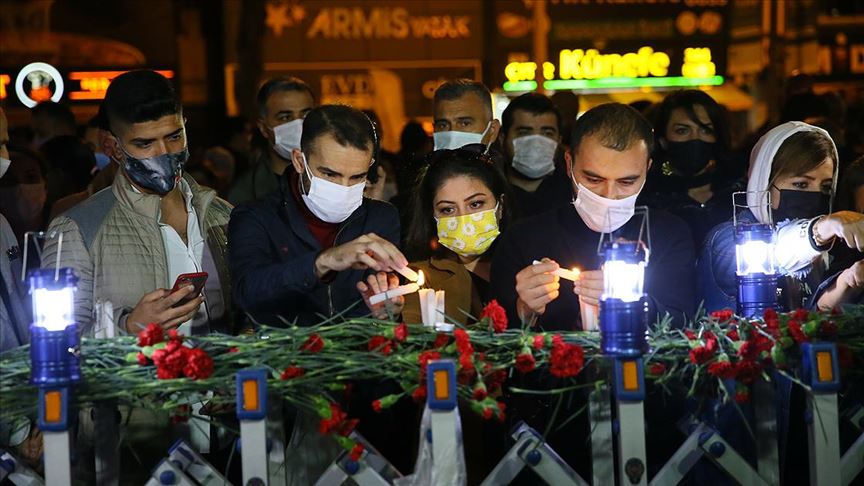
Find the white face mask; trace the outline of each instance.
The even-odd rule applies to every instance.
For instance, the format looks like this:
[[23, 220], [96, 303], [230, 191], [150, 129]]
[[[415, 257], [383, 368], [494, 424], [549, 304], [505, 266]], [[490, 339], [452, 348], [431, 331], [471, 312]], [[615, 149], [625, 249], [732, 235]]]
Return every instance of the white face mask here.
[[539, 179], [551, 174], [554, 170], [554, 156], [557, 149], [558, 143], [550, 138], [543, 135], [528, 135], [516, 138], [512, 141], [514, 153], [512, 162], [512, 166], [517, 172], [530, 179]]
[[5, 174], [9, 168], [11, 164], [11, 160], [7, 158], [0, 158], [0, 178], [2, 178]]
[[310, 187], [308, 193], [301, 196], [308, 209], [317, 217], [323, 221], [330, 223], [340, 223], [346, 220], [362, 203], [365, 181], [351, 186], [345, 186], [331, 182], [313, 175], [306, 161], [305, 154], [301, 154], [306, 173], [310, 180]]
[[301, 142], [303, 119], [298, 119], [277, 126], [272, 129], [275, 138], [274, 149], [281, 157], [290, 160], [292, 156], [292, 150], [301, 148]]
[[[461, 148], [467, 145], [476, 144], [482, 144], [483, 139], [491, 127], [491, 119], [484, 130], [481, 134], [458, 131], [446, 131], [433, 133], [434, 150], [439, 150], [446, 149], [453, 150]], [[488, 144], [485, 149], [488, 150]]]
[[610, 199], [597, 195], [581, 184], [577, 183], [577, 196], [572, 203], [584, 223], [592, 230], [599, 233], [611, 233], [618, 229], [628, 222], [635, 213], [635, 205], [640, 191], [631, 196], [621, 199]]

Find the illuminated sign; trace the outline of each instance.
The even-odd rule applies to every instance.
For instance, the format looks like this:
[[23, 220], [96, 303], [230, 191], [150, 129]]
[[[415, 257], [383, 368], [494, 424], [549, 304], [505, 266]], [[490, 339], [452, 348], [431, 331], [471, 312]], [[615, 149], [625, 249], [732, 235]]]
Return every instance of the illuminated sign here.
[[[57, 69], [46, 63], [36, 62], [25, 66], [17, 75], [15, 79], [14, 90], [18, 99], [23, 105], [31, 108], [40, 102], [50, 100], [57, 102], [62, 99], [65, 92], [68, 99], [74, 101], [98, 101], [104, 98], [107, 88], [113, 79], [128, 71], [124, 70], [100, 71], [72, 71], [64, 78]], [[0, 73], [0, 100], [6, 99], [10, 92], [9, 86], [12, 81], [12, 75]], [[170, 79], [174, 77], [174, 72], [170, 70], [161, 70], [157, 72]]]
[[56, 102], [62, 98], [64, 87], [62, 78], [58, 70], [54, 67], [46, 63], [38, 62], [34, 62], [26, 66], [21, 70], [16, 78], [15, 85], [15, 91], [18, 98], [21, 103], [30, 108], [34, 107], [40, 102], [50, 100]]
[[[104, 98], [108, 86], [113, 79], [128, 71], [74, 71], [69, 73], [68, 80], [77, 82], [79, 89], [72, 91], [71, 89], [68, 95], [70, 100], [80, 101], [81, 100], [100, 100]], [[169, 79], [174, 78], [174, 72], [169, 70], [155, 71]]]
[[511, 62], [505, 68], [505, 75], [508, 80], [504, 85], [504, 91], [530, 91], [536, 89], [538, 79], [542, 79], [544, 88], [551, 90], [574, 89], [578, 90], [702, 86], [723, 84], [723, 77], [717, 75], [710, 48], [701, 47], [685, 48], [680, 76], [668, 76], [672, 62], [669, 55], [646, 46], [640, 48], [635, 52], [620, 54], [603, 54], [595, 49], [564, 49], [559, 52], [558, 77], [555, 77], [556, 67], [551, 61], [543, 63], [541, 73], [537, 72], [537, 64], [533, 62]]

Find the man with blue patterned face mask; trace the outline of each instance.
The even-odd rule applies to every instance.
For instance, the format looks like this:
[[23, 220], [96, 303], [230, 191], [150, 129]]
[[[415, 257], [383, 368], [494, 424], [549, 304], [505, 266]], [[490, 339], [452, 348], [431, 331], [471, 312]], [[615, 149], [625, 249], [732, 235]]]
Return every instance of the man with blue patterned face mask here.
[[434, 96], [434, 129], [433, 138], [435, 150], [448, 149], [452, 150], [474, 145], [482, 152], [487, 152], [490, 146], [498, 137], [500, 122], [493, 118], [491, 94], [482, 83], [468, 79], [456, 79], [445, 82], [436, 89]]
[[279, 178], [291, 164], [292, 151], [299, 148], [302, 134], [303, 119], [315, 106], [315, 99], [309, 86], [299, 78], [282, 76], [269, 79], [260, 86], [256, 99], [259, 116], [257, 123], [257, 131], [267, 142], [267, 149], [261, 153], [250, 169], [235, 182], [228, 195], [228, 199], [234, 204], [262, 198], [277, 189]]
[[[99, 110], [107, 133], [106, 148], [118, 169], [111, 187], [99, 192], [52, 221], [48, 234], [64, 234], [59, 265], [72, 267], [80, 280], [75, 305], [76, 317], [85, 334], [115, 334], [136, 333], [149, 323], [157, 323], [166, 330], [178, 328], [182, 334], [200, 334], [215, 330], [228, 331], [230, 294], [227, 266], [223, 259], [226, 244], [225, 231], [231, 207], [211, 190], [200, 186], [182, 170], [189, 156], [182, 108], [170, 81], [154, 71], [142, 70], [126, 73], [114, 79]], [[171, 294], [170, 290], [179, 274], [208, 272], [208, 279], [202, 295], [193, 294], [191, 285]], [[57, 238], [48, 238], [42, 261], [53, 263], [60, 248]], [[202, 307], [205, 295], [208, 304]]]
[[561, 138], [560, 128], [562, 120], [557, 108], [547, 96], [539, 93], [526, 93], [512, 100], [502, 114], [501, 142], [507, 162], [506, 169], [507, 178], [512, 186], [515, 210], [519, 217], [529, 217], [567, 204], [571, 199], [572, 193], [563, 163], [556, 164]]

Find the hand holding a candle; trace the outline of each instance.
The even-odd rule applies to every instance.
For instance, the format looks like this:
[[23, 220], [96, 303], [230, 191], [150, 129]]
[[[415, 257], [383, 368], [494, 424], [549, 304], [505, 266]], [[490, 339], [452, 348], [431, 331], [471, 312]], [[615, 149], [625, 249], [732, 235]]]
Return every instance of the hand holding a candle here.
[[331, 272], [337, 272], [349, 269], [371, 269], [381, 272], [387, 272], [407, 267], [408, 261], [395, 245], [383, 238], [373, 233], [369, 233], [351, 241], [331, 248], [321, 253], [314, 262], [316, 275], [320, 278]]
[[574, 293], [580, 296], [581, 301], [594, 306], [599, 305], [599, 300], [604, 290], [604, 276], [602, 268], [601, 270], [583, 271], [578, 279], [574, 283]]
[[380, 301], [371, 302], [370, 299], [374, 296], [399, 287], [399, 279], [397, 275], [390, 273], [379, 272], [368, 276], [366, 282], [359, 281], [356, 286], [363, 298], [373, 317], [377, 319], [387, 319], [390, 315], [395, 316], [401, 314], [404, 304], [404, 297], [399, 295]]
[[516, 275], [517, 308], [520, 318], [527, 319], [545, 313], [546, 305], [556, 299], [559, 295], [559, 277], [557, 272], [560, 268], [557, 262], [545, 258], [540, 262], [526, 267]]

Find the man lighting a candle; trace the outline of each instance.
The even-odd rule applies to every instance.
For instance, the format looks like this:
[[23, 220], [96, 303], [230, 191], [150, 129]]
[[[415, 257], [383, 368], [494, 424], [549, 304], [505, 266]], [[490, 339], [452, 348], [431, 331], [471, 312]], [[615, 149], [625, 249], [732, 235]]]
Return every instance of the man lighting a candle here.
[[[284, 171], [278, 190], [263, 199], [241, 205], [233, 212], [229, 227], [229, 253], [236, 301], [256, 322], [280, 326], [280, 319], [308, 326], [321, 321], [321, 317], [344, 313], [348, 317], [365, 315], [371, 311], [380, 318], [399, 314], [404, 300], [401, 296], [374, 304], [369, 303], [369, 297], [400, 285], [395, 271], [403, 271], [408, 262], [396, 246], [399, 240], [400, 226], [396, 209], [388, 203], [363, 198], [363, 192], [378, 144], [372, 122], [360, 111], [342, 105], [324, 105], [310, 111], [303, 121], [301, 147], [292, 151], [292, 170]], [[355, 305], [362, 295], [367, 305]]]
[[[503, 236], [493, 260], [491, 278], [492, 294], [507, 309], [512, 327], [524, 321], [535, 321], [542, 330], [585, 330], [580, 313], [580, 302], [587, 306], [597, 306], [603, 290], [603, 272], [597, 246], [602, 234], [607, 233], [614, 239], [637, 240], [643, 216], [634, 216], [636, 199], [644, 184], [654, 143], [651, 126], [637, 111], [623, 104], [611, 103], [592, 108], [575, 122], [571, 138], [572, 148], [565, 156], [567, 171], [573, 187], [574, 203], [519, 223]], [[647, 244], [650, 240], [650, 258], [645, 275], [645, 291], [648, 297], [650, 322], [668, 313], [680, 324], [694, 309], [694, 250], [689, 230], [681, 220], [667, 213], [652, 210], [648, 213], [650, 239], [643, 235], [642, 240]], [[582, 270], [575, 280], [560, 278], [558, 270], [575, 268]]]

